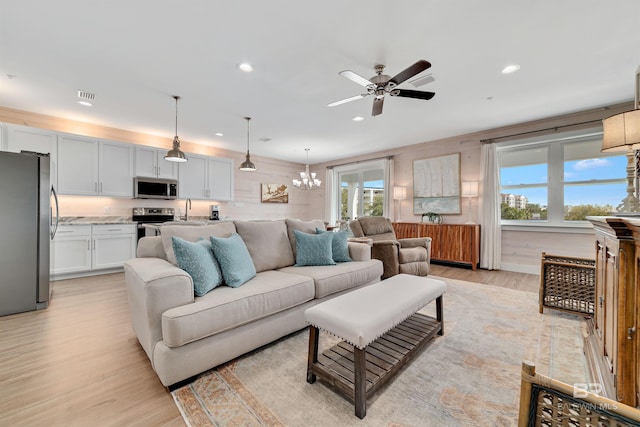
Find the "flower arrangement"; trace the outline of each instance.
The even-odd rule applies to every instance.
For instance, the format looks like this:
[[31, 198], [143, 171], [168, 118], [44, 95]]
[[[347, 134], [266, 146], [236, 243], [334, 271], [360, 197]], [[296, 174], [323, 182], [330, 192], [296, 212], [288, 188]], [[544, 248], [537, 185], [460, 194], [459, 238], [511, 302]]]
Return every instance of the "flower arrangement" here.
[[425, 216], [427, 218], [427, 222], [435, 224], [441, 224], [442, 222], [442, 217], [440, 214], [432, 212], [422, 213], [422, 221], [424, 224], [425, 220]]

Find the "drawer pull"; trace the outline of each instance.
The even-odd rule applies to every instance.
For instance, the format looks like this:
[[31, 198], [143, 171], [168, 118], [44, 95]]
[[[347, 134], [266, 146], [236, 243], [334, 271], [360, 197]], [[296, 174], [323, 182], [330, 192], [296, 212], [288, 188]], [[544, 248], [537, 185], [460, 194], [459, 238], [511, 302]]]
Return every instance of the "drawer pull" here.
[[627, 337], [628, 340], [632, 340], [633, 339], [633, 335], [635, 335], [636, 331], [636, 327], [634, 326], [635, 327], [628, 328], [628, 332]]

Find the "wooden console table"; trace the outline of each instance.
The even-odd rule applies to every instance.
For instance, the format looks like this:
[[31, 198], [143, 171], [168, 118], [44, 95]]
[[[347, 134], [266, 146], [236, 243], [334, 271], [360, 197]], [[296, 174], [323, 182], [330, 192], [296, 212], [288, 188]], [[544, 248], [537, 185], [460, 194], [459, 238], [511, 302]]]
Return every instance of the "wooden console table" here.
[[393, 225], [395, 234], [398, 239], [404, 238], [427, 237], [432, 237], [431, 250], [431, 261], [452, 263], [469, 265], [475, 271], [480, 263], [480, 225], [474, 224], [435, 224], [421, 223], [395, 222]]

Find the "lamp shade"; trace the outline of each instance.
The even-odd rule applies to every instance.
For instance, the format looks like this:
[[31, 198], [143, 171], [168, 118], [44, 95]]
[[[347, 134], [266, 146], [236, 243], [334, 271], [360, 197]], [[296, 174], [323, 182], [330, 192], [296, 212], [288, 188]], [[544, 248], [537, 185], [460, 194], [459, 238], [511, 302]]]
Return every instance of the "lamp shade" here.
[[636, 109], [609, 117], [603, 120], [603, 138], [602, 151], [626, 151], [630, 148], [636, 149], [640, 148], [640, 109]]
[[393, 199], [396, 200], [401, 200], [406, 199], [406, 187], [400, 186], [394, 186], [393, 189]]
[[464, 181], [462, 184], [462, 196], [465, 197], [474, 197], [478, 196], [478, 182], [476, 181]]

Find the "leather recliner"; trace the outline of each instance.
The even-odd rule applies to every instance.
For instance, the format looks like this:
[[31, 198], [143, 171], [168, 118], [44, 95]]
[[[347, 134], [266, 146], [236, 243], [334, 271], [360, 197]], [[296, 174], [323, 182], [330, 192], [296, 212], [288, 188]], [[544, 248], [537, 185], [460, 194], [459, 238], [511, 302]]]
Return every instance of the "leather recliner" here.
[[350, 222], [350, 227], [354, 237], [367, 237], [373, 240], [371, 257], [382, 261], [384, 269], [382, 280], [400, 273], [422, 276], [428, 276], [430, 269], [431, 237], [397, 239], [391, 222], [387, 217], [377, 217], [362, 217]]

